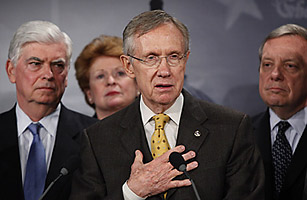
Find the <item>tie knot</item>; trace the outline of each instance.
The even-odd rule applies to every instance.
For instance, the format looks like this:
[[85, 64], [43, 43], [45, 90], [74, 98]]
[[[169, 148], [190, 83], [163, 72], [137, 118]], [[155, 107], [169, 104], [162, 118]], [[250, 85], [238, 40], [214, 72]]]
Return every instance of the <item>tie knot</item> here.
[[162, 113], [154, 116], [153, 117], [153, 118], [155, 122], [155, 129], [164, 129], [165, 124], [169, 121], [169, 116], [165, 114]]
[[285, 132], [291, 125], [290, 126], [289, 122], [285, 121], [280, 121], [278, 124], [278, 133], [285, 133]]
[[38, 135], [40, 127], [41, 127], [40, 123], [31, 123], [28, 127], [28, 128], [33, 135]]

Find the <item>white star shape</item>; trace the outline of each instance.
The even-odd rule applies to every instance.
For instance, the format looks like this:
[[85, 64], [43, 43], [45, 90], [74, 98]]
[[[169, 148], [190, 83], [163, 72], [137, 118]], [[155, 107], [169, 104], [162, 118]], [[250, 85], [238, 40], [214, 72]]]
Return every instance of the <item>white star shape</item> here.
[[226, 25], [226, 29], [229, 29], [236, 21], [240, 16], [242, 13], [247, 14], [259, 20], [263, 18], [261, 13], [257, 5], [254, 1], [255, 0], [216, 0], [221, 3], [227, 7], [227, 14]]

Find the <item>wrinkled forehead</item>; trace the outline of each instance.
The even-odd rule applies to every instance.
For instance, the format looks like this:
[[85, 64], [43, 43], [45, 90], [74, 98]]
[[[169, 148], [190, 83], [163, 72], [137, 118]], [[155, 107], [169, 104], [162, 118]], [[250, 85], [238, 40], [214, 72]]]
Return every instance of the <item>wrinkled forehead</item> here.
[[54, 57], [54, 60], [63, 61], [66, 63], [69, 63], [69, 59], [68, 55], [67, 48], [66, 44], [62, 42], [58, 43], [50, 43], [32, 42], [28, 42], [23, 45], [20, 50], [20, 56], [25, 55], [26, 53], [26, 55], [35, 57], [35, 55], [41, 55], [36, 57]]
[[161, 51], [165, 51], [183, 53], [185, 48], [184, 38], [182, 34], [176, 26], [172, 24], [164, 24], [162, 25], [157, 27], [144, 34], [135, 36], [135, 51], [143, 52], [144, 51], [154, 51], [152, 52]]
[[279, 37], [270, 39], [266, 41], [263, 47], [263, 52], [262, 57], [263, 57], [270, 53], [271, 54], [277, 54], [277, 50], [279, 52], [283, 50], [285, 53], [284, 55], [280, 55], [280, 54], [277, 56], [286, 56], [284, 57], [291, 56], [296, 56], [294, 55], [301, 57], [304, 61], [306, 65], [307, 63], [307, 40], [304, 38], [300, 36], [296, 35], [286, 35]]

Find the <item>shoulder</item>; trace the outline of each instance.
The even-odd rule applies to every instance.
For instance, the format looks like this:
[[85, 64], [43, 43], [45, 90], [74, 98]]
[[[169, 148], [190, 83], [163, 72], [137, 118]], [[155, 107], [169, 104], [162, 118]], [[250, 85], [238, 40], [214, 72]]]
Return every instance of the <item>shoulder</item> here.
[[69, 109], [62, 105], [60, 113], [60, 121], [64, 121], [64, 122], [68, 121], [76, 125], [77, 126], [83, 126], [82, 128], [88, 127], [89, 126], [93, 124], [98, 121], [97, 119], [83, 114]]
[[183, 92], [185, 99], [184, 109], [186, 109], [190, 110], [194, 113], [196, 113], [206, 115], [207, 118], [211, 120], [231, 120], [229, 121], [242, 119], [243, 117], [247, 117], [247, 115], [239, 111], [221, 105], [206, 101], [195, 98], [185, 91], [183, 91]]
[[15, 106], [9, 110], [2, 113], [0, 113], [0, 123], [1, 123], [7, 119], [15, 118], [16, 117], [15, 110]]
[[260, 126], [261, 126], [262, 123], [264, 123], [264, 121], [268, 121], [269, 119], [269, 113], [267, 109], [266, 111], [262, 112], [259, 113], [251, 117], [252, 121], [253, 127], [256, 128]]
[[139, 104], [139, 100], [138, 99], [125, 108], [101, 120], [97, 123], [87, 129], [88, 134], [94, 134], [98, 132], [102, 134], [108, 134], [108, 132], [120, 130], [128, 128], [132, 126], [134, 126], [139, 123], [141, 119], [140, 112]]

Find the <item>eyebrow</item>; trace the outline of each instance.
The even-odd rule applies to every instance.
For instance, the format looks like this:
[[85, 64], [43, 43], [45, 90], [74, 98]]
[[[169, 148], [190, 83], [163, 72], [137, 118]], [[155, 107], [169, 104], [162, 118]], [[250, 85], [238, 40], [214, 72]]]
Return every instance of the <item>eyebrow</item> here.
[[[51, 63], [54, 63], [52, 64], [57, 63], [65, 63], [66, 65], [65, 59], [63, 58], [59, 58], [59, 59], [51, 61]], [[27, 61], [34, 60], [39, 62], [43, 62], [45, 61], [37, 57], [31, 57], [26, 60]]]
[[[181, 51], [175, 50], [173, 50], [169, 52], [166, 56], [168, 56], [174, 54], [185, 54], [180, 52]], [[147, 53], [146, 53], [144, 57], [146, 57], [150, 55], [161, 56], [160, 54], [152, 51]]]
[[65, 63], [66, 65], [65, 59], [61, 58], [56, 60], [51, 61], [51, 63], [55, 64], [56, 63]]
[[41, 62], [42, 62], [44, 61], [37, 57], [31, 57], [29, 58], [25, 61], [35, 60]]

